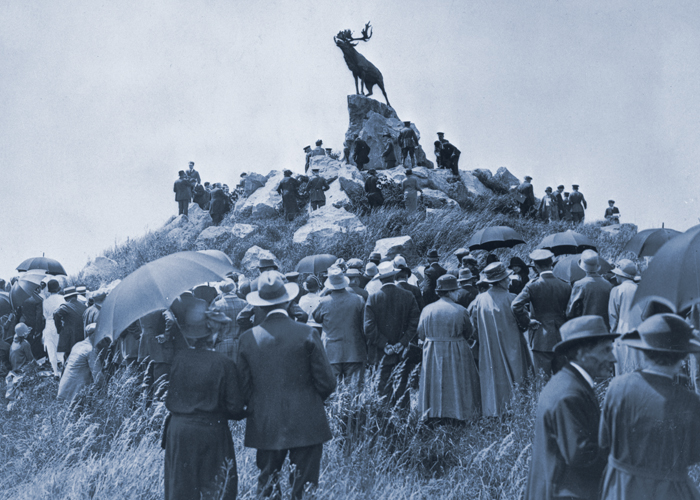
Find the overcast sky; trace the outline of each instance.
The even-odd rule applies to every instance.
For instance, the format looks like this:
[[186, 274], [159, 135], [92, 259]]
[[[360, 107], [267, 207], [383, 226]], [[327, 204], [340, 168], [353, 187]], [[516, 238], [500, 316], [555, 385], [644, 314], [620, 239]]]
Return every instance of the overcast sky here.
[[178, 208], [171, 188], [178, 172], [192, 159], [205, 180], [235, 185], [241, 172], [288, 168], [303, 172], [303, 147], [322, 137], [326, 146], [340, 149], [348, 123], [346, 95], [354, 92], [354, 81], [331, 37], [343, 28], [358, 32], [371, 20], [375, 35], [357, 48], [382, 71], [388, 95], [400, 118], [417, 123], [430, 158], [436, 130], [441, 130], [462, 152], [461, 169], [508, 167], [518, 178], [530, 173], [538, 197], [547, 185], [579, 183], [589, 203], [588, 219], [601, 219], [608, 197], [616, 199], [624, 222], [636, 222], [642, 229], [662, 225], [683, 230], [699, 222], [700, 156], [700, 8], [698, 2], [648, 1], [340, 1], [111, 1], [62, 1], [4, 2], [0, 5], [0, 166], [5, 181], [0, 203], [0, 276], [8, 278], [22, 259], [44, 253], [61, 261], [71, 275], [107, 247], [161, 226]]

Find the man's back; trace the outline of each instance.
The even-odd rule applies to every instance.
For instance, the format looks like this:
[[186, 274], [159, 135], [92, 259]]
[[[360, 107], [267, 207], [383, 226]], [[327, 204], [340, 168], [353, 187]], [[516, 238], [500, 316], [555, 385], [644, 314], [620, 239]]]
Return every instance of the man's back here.
[[323, 443], [332, 437], [322, 402], [335, 390], [336, 380], [320, 339], [314, 328], [295, 322], [282, 313], [273, 312], [259, 326], [247, 331], [241, 337], [238, 367], [249, 414], [246, 425], [245, 446], [265, 450], [283, 450]]
[[578, 191], [574, 191], [570, 194], [569, 199], [570, 203], [572, 212], [583, 212], [584, 207], [586, 206], [586, 202], [583, 195]]
[[192, 194], [192, 188], [190, 182], [185, 178], [181, 178], [176, 180], [174, 184], [174, 191], [176, 195], [175, 200], [178, 201], [187, 201], [191, 200]]
[[307, 190], [310, 195], [310, 201], [325, 200], [325, 195], [324, 191], [328, 189], [328, 186], [325, 178], [315, 175], [309, 180], [307, 186]]
[[603, 317], [605, 322], [609, 327], [609, 321], [608, 310], [610, 293], [612, 289], [612, 285], [599, 275], [588, 275], [584, 278], [574, 283], [571, 295], [567, 309], [567, 317], [568, 319], [585, 315], [597, 315]]
[[370, 344], [374, 344], [378, 348], [382, 350], [385, 344], [408, 343], [416, 334], [419, 316], [418, 305], [412, 293], [402, 289], [392, 283], [382, 285], [381, 289], [376, 293], [370, 295], [366, 304], [364, 321], [365, 327], [365, 334]]
[[330, 363], [353, 363], [366, 361], [366, 345], [363, 333], [363, 318], [364, 306], [362, 298], [353, 292], [342, 290], [332, 292], [329, 296], [323, 297], [313, 313], [314, 321], [323, 325], [324, 344]]

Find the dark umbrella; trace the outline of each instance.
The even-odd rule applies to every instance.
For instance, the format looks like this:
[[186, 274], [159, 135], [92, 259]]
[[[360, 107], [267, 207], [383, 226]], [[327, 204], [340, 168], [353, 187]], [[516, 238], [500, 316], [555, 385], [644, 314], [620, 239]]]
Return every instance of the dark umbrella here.
[[4, 316], [4, 315], [12, 313], [14, 310], [12, 306], [11, 300], [8, 292], [0, 292], [0, 316]]
[[200, 284], [210, 281], [218, 281], [224, 278], [228, 272], [234, 270], [230, 260], [221, 252], [215, 253], [210, 251], [206, 253], [198, 252], [181, 252], [169, 255], [146, 264], [129, 275], [110, 292], [102, 307], [94, 340], [95, 344], [105, 337], [116, 338], [132, 323], [150, 312], [167, 309], [180, 294]]
[[598, 251], [593, 241], [586, 236], [571, 230], [566, 231], [549, 235], [542, 240], [538, 247], [539, 248], [547, 249], [553, 252], [555, 256], [566, 254], [576, 254], [581, 253], [587, 249]]
[[45, 257], [33, 257], [35, 258], [30, 258], [22, 262], [16, 269], [19, 271], [42, 270], [46, 272], [46, 274], [57, 275], [67, 275], [62, 265], [56, 260]]
[[295, 269], [296, 272], [318, 274], [323, 273], [337, 261], [337, 257], [329, 254], [320, 254], [318, 255], [313, 255], [305, 257], [299, 261]]
[[13, 307], [16, 308], [20, 307], [27, 299], [38, 292], [42, 281], [45, 276], [44, 274], [26, 273], [19, 277], [17, 281], [13, 284], [9, 295]]
[[[557, 277], [572, 284], [586, 276], [585, 272], [579, 265], [581, 255], [569, 255], [558, 260], [553, 269], [553, 274]], [[599, 256], [599, 261], [600, 265], [599, 274], [605, 274], [613, 270], [613, 266], [604, 259]]]
[[526, 243], [521, 235], [511, 228], [506, 226], [495, 226], [482, 229], [476, 232], [472, 237], [467, 245], [470, 250], [484, 250], [491, 251], [500, 248], [511, 248], [517, 245]]
[[645, 309], [653, 301], [669, 307], [674, 311], [681, 313], [700, 301], [700, 224], [679, 235], [669, 241], [660, 248], [644, 273], [632, 303], [639, 304]]
[[673, 238], [682, 234], [681, 232], [671, 229], [661, 228], [655, 229], [648, 229], [638, 232], [625, 246], [622, 250], [634, 253], [638, 257], [650, 257], [655, 255], [664, 244]]

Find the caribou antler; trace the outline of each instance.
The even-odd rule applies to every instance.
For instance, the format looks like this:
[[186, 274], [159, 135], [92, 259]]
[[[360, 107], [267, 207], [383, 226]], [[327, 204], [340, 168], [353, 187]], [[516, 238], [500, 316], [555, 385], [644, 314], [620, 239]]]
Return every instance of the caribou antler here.
[[[349, 43], [353, 41], [367, 41], [371, 38], [372, 34], [372, 28], [370, 22], [367, 22], [362, 32], [362, 37], [358, 38], [353, 37], [352, 31], [348, 29], [339, 32], [334, 39], [339, 39]], [[350, 44], [355, 46], [358, 44]]]

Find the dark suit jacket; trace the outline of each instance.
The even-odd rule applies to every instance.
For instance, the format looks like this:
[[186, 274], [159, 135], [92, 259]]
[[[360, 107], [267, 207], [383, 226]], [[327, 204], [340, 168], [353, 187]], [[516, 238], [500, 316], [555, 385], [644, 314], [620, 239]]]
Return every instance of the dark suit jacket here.
[[[511, 308], [521, 328], [527, 329], [531, 318], [543, 324], [532, 336], [529, 340], [530, 348], [537, 351], [552, 351], [554, 345], [561, 340], [559, 329], [566, 321], [566, 311], [571, 292], [571, 286], [558, 278], [548, 272], [527, 283], [523, 289], [512, 302]], [[525, 308], [530, 305], [530, 316]]]
[[[370, 362], [378, 362], [384, 354], [383, 349], [386, 344], [401, 344], [405, 347], [416, 336], [420, 313], [416, 300], [412, 293], [402, 289], [394, 284], [388, 284], [382, 286], [379, 292], [370, 295], [365, 306], [364, 315], [364, 328], [369, 348]], [[400, 360], [399, 355], [393, 354], [385, 358], [385, 364], [390, 365], [397, 364]]]
[[74, 297], [67, 302], [61, 305], [54, 314], [54, 320], [59, 339], [57, 351], [65, 353], [66, 360], [73, 346], [78, 342], [84, 340], [84, 332], [83, 315], [87, 308], [81, 301]]
[[593, 500], [599, 498], [599, 488], [606, 461], [606, 455], [600, 451], [598, 444], [598, 427], [600, 419], [600, 410], [594, 391], [579, 372], [568, 363], [563, 369], [553, 376], [541, 392], [538, 403], [532, 452], [532, 457], [525, 496], [525, 500], [547, 500], [558, 497], [569, 497]]
[[245, 446], [265, 450], [283, 450], [319, 444], [329, 440], [332, 436], [322, 402], [336, 389], [336, 379], [319, 336], [310, 326], [296, 322], [280, 312], [269, 315], [260, 325], [243, 333], [240, 339], [238, 367], [242, 387], [249, 414], [246, 425]]
[[609, 321], [608, 306], [610, 293], [612, 289], [612, 285], [598, 274], [588, 274], [586, 277], [575, 282], [573, 286], [567, 310], [567, 318], [570, 319], [586, 315], [598, 315], [602, 317], [609, 328]]
[[420, 289], [418, 286], [412, 285], [405, 281], [396, 282], [397, 286], [412, 293], [418, 305], [419, 311], [422, 311], [424, 307], [424, 303]]
[[187, 178], [180, 178], [174, 182], [175, 201], [190, 201], [192, 197], [192, 186]]

